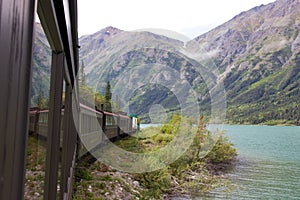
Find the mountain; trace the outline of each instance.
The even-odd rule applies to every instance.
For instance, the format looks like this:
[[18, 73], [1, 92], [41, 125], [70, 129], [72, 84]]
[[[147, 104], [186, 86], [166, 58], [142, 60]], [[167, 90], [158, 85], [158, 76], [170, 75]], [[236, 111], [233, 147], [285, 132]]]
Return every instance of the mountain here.
[[222, 73], [221, 78], [223, 81], [226, 89], [229, 108], [227, 118], [234, 123], [260, 123], [267, 120], [278, 119], [299, 120], [300, 91], [299, 93], [300, 82], [300, 2], [297, 0], [278, 0], [274, 3], [259, 6], [238, 15], [231, 20], [207, 33], [200, 36], [194, 39], [199, 45], [204, 47], [210, 54]]
[[40, 23], [35, 23], [35, 30], [34, 43], [33, 50], [32, 73], [32, 77], [31, 100], [31, 105], [32, 107], [36, 105], [38, 98], [39, 95], [44, 94], [45, 97], [48, 97], [50, 88], [51, 60], [51, 50], [48, 42]]
[[[121, 100], [120, 105], [129, 113], [134, 113], [142, 116], [145, 121], [150, 119], [149, 112], [154, 105], [160, 104], [167, 112], [179, 110], [184, 107], [187, 112], [193, 108], [198, 101], [196, 96], [194, 96], [195, 102], [190, 102], [194, 95], [189, 94], [193, 90], [199, 87], [203, 88], [201, 97], [209, 103], [209, 94], [198, 68], [202, 69], [210, 79], [216, 79], [216, 76], [199, 63], [188, 57], [182, 50], [185, 44], [184, 42], [164, 36], [145, 31], [139, 32], [126, 32], [112, 27], [108, 27], [92, 35], [80, 38], [81, 49], [80, 50], [80, 58], [85, 62], [87, 76], [86, 77], [88, 84], [94, 87], [98, 91], [104, 93], [106, 82], [109, 81], [114, 89], [112, 92], [115, 97]], [[210, 105], [203, 105], [203, 112]]]
[[[252, 124], [265, 123], [271, 124], [286, 123], [300, 124], [300, 34], [300, 0], [278, 0], [273, 3], [262, 5], [241, 13], [220, 26], [187, 42], [145, 31], [129, 32], [112, 27], [107, 27], [94, 34], [84, 36], [79, 39], [80, 45], [80, 59], [84, 61], [87, 83], [98, 91], [104, 93], [106, 83], [110, 81], [114, 98], [119, 100], [121, 105], [127, 112], [138, 114], [146, 122], [164, 122], [164, 112], [177, 112], [184, 109], [209, 116], [214, 106], [222, 104], [222, 96], [226, 97], [227, 106], [226, 121], [230, 123], [248, 123]], [[47, 64], [50, 53], [46, 47], [45, 38], [37, 33], [34, 52], [34, 71], [46, 76], [49, 72]], [[33, 83], [35, 94], [40, 90], [47, 91], [47, 82], [50, 79], [34, 77]], [[217, 91], [220, 85], [225, 88], [226, 96]]]

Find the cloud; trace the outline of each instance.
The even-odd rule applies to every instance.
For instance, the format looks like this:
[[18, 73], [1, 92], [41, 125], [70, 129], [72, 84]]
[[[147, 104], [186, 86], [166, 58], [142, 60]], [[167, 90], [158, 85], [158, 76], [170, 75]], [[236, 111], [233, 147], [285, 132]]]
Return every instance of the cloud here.
[[[130, 0], [126, 1], [122, 0], [108, 0], [104, 1], [94, 0], [78, 0], [79, 18], [79, 35], [90, 34], [95, 32], [107, 26], [113, 26], [125, 30], [131, 30], [147, 28], [158, 28], [170, 30], [191, 35], [193, 30], [198, 31], [200, 27], [206, 27], [211, 30], [212, 25], [223, 23], [241, 12], [264, 3], [271, 2], [275, 0], [211, 0], [187, 0], [183, 1], [163, 0], [154, 0], [150, 1], [142, 0]], [[208, 31], [203, 29], [202, 32]]]

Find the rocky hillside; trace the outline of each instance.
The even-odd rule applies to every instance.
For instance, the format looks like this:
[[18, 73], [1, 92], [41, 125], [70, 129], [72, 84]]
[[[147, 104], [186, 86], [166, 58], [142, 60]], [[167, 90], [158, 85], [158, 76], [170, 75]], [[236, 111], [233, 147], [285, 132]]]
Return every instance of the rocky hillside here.
[[51, 54], [51, 50], [49, 46], [49, 44], [41, 26], [41, 24], [37, 23], [35, 25], [35, 35], [34, 40], [33, 57], [32, 66], [33, 70], [32, 77], [31, 101], [31, 106], [35, 106], [39, 95], [42, 93], [47, 97], [49, 95], [50, 85]]
[[[260, 123], [266, 120], [277, 119], [299, 119], [300, 79], [300, 0], [278, 0], [274, 3], [260, 6], [238, 15], [228, 22], [194, 39], [197, 43], [205, 48], [210, 54], [222, 73], [221, 78], [224, 82], [227, 94], [227, 98], [229, 105], [229, 112], [227, 117], [232, 121], [241, 120], [240, 122]], [[244, 115], [250, 116], [245, 119]]]
[[[197, 97], [201, 94], [203, 99], [209, 99], [208, 91], [198, 69], [207, 70], [206, 74], [213, 79], [218, 78], [198, 63], [196, 66], [194, 60], [186, 56], [181, 50], [184, 46], [184, 42], [174, 39], [148, 32], [126, 32], [110, 27], [109, 27], [90, 36], [85, 36], [81, 41], [80, 57], [85, 62], [88, 84], [92, 86], [97, 90], [103, 93], [105, 88], [106, 82], [110, 80], [113, 90], [113, 96], [117, 96], [120, 101], [121, 107], [125, 107], [127, 112], [137, 114], [149, 120], [148, 112], [153, 105], [160, 104], [167, 112], [178, 110], [182, 107], [191, 108], [194, 104], [189, 102], [189, 98], [193, 98], [189, 94], [193, 89], [198, 91]], [[196, 95], [194, 102], [198, 103]], [[127, 107], [128, 101], [130, 106]], [[203, 89], [198, 90], [199, 87]]]

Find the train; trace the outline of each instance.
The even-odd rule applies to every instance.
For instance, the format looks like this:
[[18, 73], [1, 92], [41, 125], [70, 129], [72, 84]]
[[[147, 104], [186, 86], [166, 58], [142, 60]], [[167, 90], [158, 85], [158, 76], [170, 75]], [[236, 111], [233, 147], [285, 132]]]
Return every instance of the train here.
[[[138, 129], [137, 124], [139, 119], [135, 116], [127, 116], [125, 112], [115, 113], [109, 112], [90, 107], [84, 104], [80, 104], [79, 118], [79, 122], [76, 126], [77, 131], [80, 137], [80, 143], [79, 156], [82, 156], [93, 149], [102, 145], [109, 141], [113, 141], [126, 136], [134, 134]], [[29, 132], [34, 135], [40, 138], [47, 139], [48, 131], [48, 118], [49, 110], [41, 110], [38, 108], [31, 108], [30, 112], [29, 121]], [[63, 122], [63, 117], [62, 117], [61, 130], [62, 132]], [[62, 109], [62, 116], [64, 115], [64, 109]], [[61, 139], [60, 145], [62, 145], [62, 137]]]

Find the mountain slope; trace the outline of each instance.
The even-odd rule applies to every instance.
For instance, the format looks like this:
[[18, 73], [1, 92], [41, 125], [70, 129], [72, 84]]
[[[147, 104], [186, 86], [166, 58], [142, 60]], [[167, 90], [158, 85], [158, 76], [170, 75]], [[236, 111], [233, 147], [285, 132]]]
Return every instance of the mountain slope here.
[[[126, 32], [110, 27], [106, 28], [90, 36], [86, 36], [80, 40], [81, 44], [80, 57], [85, 62], [87, 75], [88, 84], [95, 87], [99, 91], [103, 93], [105, 88], [106, 82], [109, 80], [114, 89], [113, 95], [121, 100], [121, 106], [125, 106], [129, 103], [128, 112], [137, 114], [149, 120], [149, 111], [153, 105], [161, 104], [166, 111], [180, 110], [180, 103], [177, 96], [179, 95], [184, 96], [181, 103], [186, 103], [187, 107], [191, 107], [193, 103], [187, 103], [188, 99], [191, 95], [185, 94], [190, 92], [191, 88], [186, 87], [200, 87], [205, 88], [205, 84], [196, 68], [201, 65], [195, 66], [191, 63], [195, 62], [179, 51], [184, 46], [183, 42], [163, 36], [154, 34], [149, 32]], [[205, 92], [203, 96], [209, 98], [208, 91], [203, 89]], [[207, 72], [208, 76], [216, 78], [213, 73]], [[96, 44], [97, 48], [89, 48]]]
[[32, 78], [31, 99], [31, 106], [35, 106], [37, 102], [38, 96], [43, 93], [46, 97], [48, 97], [50, 88], [51, 60], [51, 50], [49, 44], [41, 26], [41, 24], [37, 23], [35, 23], [35, 33], [33, 51], [32, 72]]
[[[300, 90], [300, 0], [277, 0], [276, 2], [256, 7], [248, 11], [243, 12], [224, 24], [186, 43], [163, 36], [148, 32], [128, 32], [112, 27], [108, 27], [94, 34], [80, 37], [80, 59], [84, 61], [87, 83], [103, 94], [107, 80], [112, 84], [114, 98], [120, 99], [121, 103], [124, 107], [129, 106], [129, 112], [139, 114], [146, 121], [150, 122], [155, 114], [151, 113], [156, 108], [168, 112], [175, 112], [185, 107], [189, 108], [193, 106], [191, 94], [194, 94], [200, 107], [199, 112], [209, 116], [211, 108], [210, 86], [209, 81], [213, 85], [223, 81], [226, 92], [227, 106], [227, 123], [284, 123], [288, 122], [296, 124], [300, 122]], [[46, 41], [38, 27], [34, 50], [33, 99], [34, 103], [39, 92], [43, 90], [47, 96], [49, 85], [51, 52]], [[195, 45], [206, 50], [195, 56], [202, 57], [201, 63], [192, 56], [188, 56], [186, 52], [192, 52]], [[214, 66], [220, 71], [219, 75], [213, 72]], [[183, 96], [178, 98], [178, 93]]]
[[[300, 84], [300, 37], [299, 33], [300, 27], [300, 2], [297, 0], [289, 0], [287, 1], [279, 0], [273, 3], [263, 6], [256, 7], [246, 12], [240, 14], [228, 22], [216, 28], [209, 32], [194, 39], [199, 45], [203, 46], [210, 52], [214, 52], [213, 59], [222, 73], [221, 78], [224, 82], [227, 93], [227, 97], [229, 105], [229, 110], [228, 117], [230, 121], [243, 123], [247, 122], [252, 123], [260, 123], [266, 120], [277, 119], [299, 120], [299, 104], [300, 94], [299, 90]], [[245, 112], [247, 117], [241, 117], [245, 115]]]

